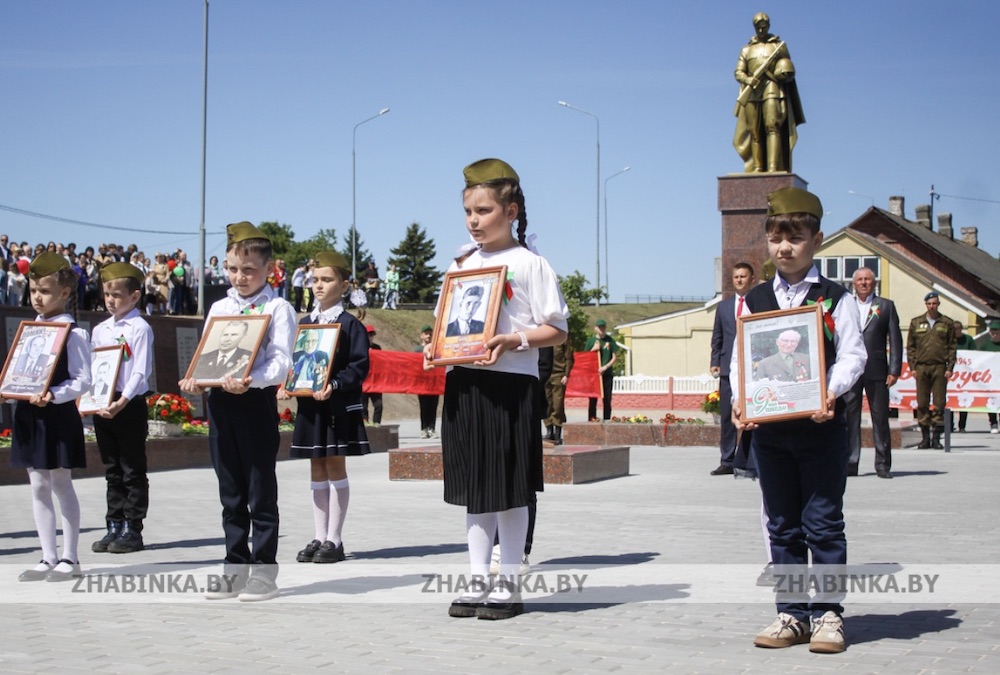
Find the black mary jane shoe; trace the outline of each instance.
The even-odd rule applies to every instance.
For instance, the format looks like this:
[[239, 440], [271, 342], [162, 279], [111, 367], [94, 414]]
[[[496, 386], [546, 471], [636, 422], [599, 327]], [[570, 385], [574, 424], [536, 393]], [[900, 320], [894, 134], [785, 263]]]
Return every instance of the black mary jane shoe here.
[[45, 580], [47, 576], [55, 566], [45, 560], [41, 560], [40, 563], [49, 566], [44, 570], [28, 569], [21, 573], [17, 579], [21, 582], [28, 582]]
[[518, 599], [513, 598], [510, 602], [499, 603], [487, 601], [478, 606], [474, 615], [481, 620], [503, 620], [512, 618], [524, 613], [524, 604]]
[[318, 540], [314, 539], [303, 549], [298, 552], [295, 561], [303, 563], [307, 562], [311, 563], [312, 562], [317, 551], [321, 548], [322, 542]]
[[[65, 559], [60, 559], [55, 567], [50, 570], [45, 577], [45, 581], [50, 582], [64, 582], [81, 575], [80, 563]], [[63, 572], [56, 569], [57, 565], [65, 563], [71, 566], [70, 572]]]

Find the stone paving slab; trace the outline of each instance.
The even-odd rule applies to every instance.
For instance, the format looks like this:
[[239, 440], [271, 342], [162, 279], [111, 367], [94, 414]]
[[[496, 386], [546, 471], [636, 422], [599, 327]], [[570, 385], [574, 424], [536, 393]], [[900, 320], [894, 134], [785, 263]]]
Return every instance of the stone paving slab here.
[[[1000, 672], [1000, 588], [984, 589], [982, 603], [847, 604], [845, 615], [851, 647], [842, 655], [813, 655], [803, 646], [782, 650], [754, 649], [752, 637], [773, 619], [769, 602], [676, 603], [671, 601], [531, 604], [525, 615], [502, 623], [448, 618], [445, 594], [412, 602], [336, 601], [338, 594], [385, 582], [384, 565], [400, 568], [383, 590], [407, 589], [425, 569], [465, 568], [464, 513], [443, 503], [440, 483], [388, 481], [387, 454], [349, 459], [352, 499], [344, 536], [349, 560], [321, 569], [295, 570], [294, 553], [312, 537], [307, 463], [291, 461], [278, 463], [282, 522], [280, 554], [284, 595], [274, 602], [253, 605], [188, 597], [54, 603], [33, 601], [13, 578], [40, 558], [27, 485], [0, 486], [0, 672], [264, 672], [323, 667], [366, 673], [441, 673], [498, 671], [600, 673], [615, 671], [740, 672]], [[717, 448], [632, 448], [629, 477], [575, 486], [551, 485], [541, 495], [532, 564], [556, 567], [586, 564], [613, 571], [662, 570], [659, 593], [691, 591], [693, 580], [669, 576], [683, 565], [763, 566], [764, 554], [759, 521], [760, 490], [754, 482], [707, 475], [717, 464]], [[870, 451], [863, 458], [863, 476], [849, 479], [846, 506], [850, 561], [914, 564], [997, 564], [1000, 551], [995, 524], [1000, 518], [996, 476], [1000, 473], [1000, 437], [986, 434], [985, 421], [971, 417], [969, 434], [953, 436], [953, 451], [894, 450], [894, 481], [875, 478]], [[98, 477], [75, 481], [85, 521], [80, 553], [85, 571], [114, 566], [167, 563], [190, 570], [216, 565], [223, 551], [215, 477], [211, 470], [193, 469], [151, 475], [151, 509], [145, 532], [149, 549], [124, 557], [89, 553], [89, 545], [102, 535], [104, 484]], [[401, 445], [422, 443], [415, 420], [400, 425]]]

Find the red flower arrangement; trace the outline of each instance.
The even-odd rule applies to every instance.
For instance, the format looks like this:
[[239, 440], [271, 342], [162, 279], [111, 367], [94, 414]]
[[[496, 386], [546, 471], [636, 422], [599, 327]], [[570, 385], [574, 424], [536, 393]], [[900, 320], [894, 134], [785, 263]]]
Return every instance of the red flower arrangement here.
[[154, 394], [147, 399], [148, 420], [160, 421], [178, 424], [182, 424], [191, 421], [192, 417], [191, 413], [192, 409], [191, 403], [186, 399], [178, 395], [166, 393], [167, 394]]

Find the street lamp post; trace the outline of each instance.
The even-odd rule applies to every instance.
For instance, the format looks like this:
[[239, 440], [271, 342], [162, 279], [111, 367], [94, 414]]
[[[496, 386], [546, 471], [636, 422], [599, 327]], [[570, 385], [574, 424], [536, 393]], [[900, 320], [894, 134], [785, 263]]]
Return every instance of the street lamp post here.
[[[599, 117], [592, 113], [576, 107], [564, 101], [558, 101], [559, 105], [590, 116], [595, 120], [596, 124], [596, 231], [596, 272], [595, 283], [597, 288], [600, 289], [600, 177], [600, 124]], [[596, 304], [600, 306], [600, 297], [596, 297]]]
[[356, 279], [356, 241], [357, 237], [356, 218], [356, 135], [358, 127], [379, 117], [390, 112], [390, 108], [385, 107], [376, 114], [361, 121], [354, 126], [352, 134], [352, 224], [351, 228], [352, 248], [351, 253], [352, 279]]
[[606, 178], [604, 182], [604, 228], [605, 240], [604, 244], [605, 252], [605, 289], [608, 294], [610, 302], [610, 291], [609, 272], [610, 268], [609, 259], [609, 252], [608, 233], [609, 231], [607, 186], [610, 180], [629, 171], [631, 166], [626, 166], [620, 171]]

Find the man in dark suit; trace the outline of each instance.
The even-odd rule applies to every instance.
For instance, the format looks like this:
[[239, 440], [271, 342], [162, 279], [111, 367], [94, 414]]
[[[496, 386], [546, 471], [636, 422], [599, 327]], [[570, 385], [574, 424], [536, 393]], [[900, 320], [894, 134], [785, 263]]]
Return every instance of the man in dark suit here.
[[472, 318], [481, 303], [483, 295], [483, 287], [479, 285], [468, 285], [464, 290], [459, 303], [457, 317], [446, 326], [446, 337], [480, 334], [484, 332], [484, 322]]
[[[732, 274], [732, 284], [736, 294], [723, 300], [717, 305], [711, 344], [710, 373], [719, 378], [721, 439], [720, 444], [720, 465], [709, 473], [713, 475], [725, 475], [733, 473], [733, 462], [736, 451], [737, 432], [731, 421], [732, 395], [732, 386], [730, 380], [730, 363], [737, 332], [737, 318], [745, 312], [744, 297], [754, 285], [755, 275], [753, 268], [749, 263], [739, 262], [734, 266]], [[750, 432], [743, 434], [742, 444], [748, 447]]]
[[24, 350], [16, 362], [13, 374], [20, 376], [27, 376], [33, 378], [40, 378], [43, 374], [49, 362], [51, 355], [42, 353], [46, 339], [44, 335], [36, 335], [28, 338], [26, 346]]
[[872, 421], [875, 450], [875, 467], [878, 477], [891, 479], [891, 443], [889, 423], [889, 389], [897, 380], [901, 372], [902, 340], [898, 316], [893, 302], [875, 295], [875, 275], [869, 268], [860, 268], [853, 274], [853, 284], [862, 330], [862, 335], [868, 357], [862, 377], [844, 397], [847, 413], [850, 454], [848, 462], [848, 476], [858, 476], [861, 448], [861, 425], [862, 391], [867, 395]]
[[308, 388], [314, 391], [321, 391], [325, 383], [326, 375], [331, 360], [326, 352], [318, 350], [319, 342], [319, 332], [315, 330], [310, 330], [305, 332], [303, 343], [303, 350], [295, 352], [293, 356], [293, 372], [289, 382], [293, 388]]
[[248, 332], [250, 326], [246, 321], [232, 320], [225, 324], [222, 329], [217, 350], [203, 354], [199, 360], [193, 375], [196, 379], [215, 380], [221, 380], [228, 376], [238, 376], [250, 361], [251, 352], [238, 346]]

